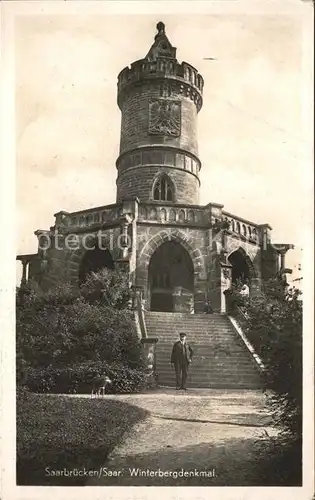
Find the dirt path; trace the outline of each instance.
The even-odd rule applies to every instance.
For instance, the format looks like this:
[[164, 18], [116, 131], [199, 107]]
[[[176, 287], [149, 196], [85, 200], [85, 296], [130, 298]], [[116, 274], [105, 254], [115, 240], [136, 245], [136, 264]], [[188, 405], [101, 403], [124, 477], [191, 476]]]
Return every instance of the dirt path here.
[[143, 485], [147, 486], [178, 485], [211, 485], [216, 486], [259, 485], [254, 454], [255, 443], [265, 438], [266, 434], [275, 436], [275, 431], [270, 425], [270, 420], [264, 408], [264, 397], [259, 391], [221, 391], [217, 390], [199, 391], [195, 390], [184, 393], [177, 393], [172, 390], [166, 390], [153, 394], [107, 396], [107, 398], [122, 399], [129, 403], [150, 410], [151, 416], [145, 421], [136, 426], [122, 444], [113, 451], [99, 479], [93, 478], [86, 485]]

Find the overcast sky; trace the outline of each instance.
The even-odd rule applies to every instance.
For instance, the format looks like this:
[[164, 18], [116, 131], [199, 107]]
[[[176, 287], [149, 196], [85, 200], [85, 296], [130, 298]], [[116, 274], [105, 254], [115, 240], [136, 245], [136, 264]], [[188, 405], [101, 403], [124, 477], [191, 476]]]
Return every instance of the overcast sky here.
[[73, 211], [115, 202], [116, 159], [119, 151], [120, 113], [116, 103], [116, 89], [117, 75], [123, 67], [146, 55], [156, 33], [156, 22], [163, 20], [168, 38], [177, 49], [177, 57], [194, 65], [205, 78], [204, 104], [198, 118], [199, 155], [202, 162], [200, 203], [218, 202], [224, 204], [225, 210], [258, 223], [269, 223], [273, 228], [273, 241], [296, 244], [298, 251], [288, 255], [288, 264], [295, 267], [301, 258], [299, 254], [312, 194], [312, 186], [306, 174], [307, 160], [301, 97], [303, 90], [302, 57], [302, 24], [298, 18], [282, 16], [191, 15], [187, 16], [154, 15], [130, 16], [116, 15], [27, 16], [17, 21], [15, 43], [16, 87], [18, 253], [36, 252], [37, 241], [33, 233], [37, 228], [48, 229], [54, 222], [53, 214], [61, 210]]

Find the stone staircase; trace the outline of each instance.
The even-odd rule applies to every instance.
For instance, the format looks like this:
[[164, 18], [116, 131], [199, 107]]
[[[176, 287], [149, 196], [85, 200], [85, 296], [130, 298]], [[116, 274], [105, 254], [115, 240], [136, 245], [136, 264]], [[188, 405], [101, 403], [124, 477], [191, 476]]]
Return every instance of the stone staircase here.
[[190, 344], [194, 352], [193, 361], [189, 370], [187, 387], [204, 388], [233, 388], [256, 389], [262, 387], [262, 380], [254, 359], [235, 330], [227, 316], [216, 314], [207, 315], [199, 314], [156, 312], [145, 312], [145, 318], [148, 336], [159, 338], [156, 348], [156, 369], [158, 377], [158, 385], [174, 387], [175, 383], [174, 369], [170, 362], [171, 352], [173, 344], [179, 337], [179, 332], [184, 331], [187, 336], [187, 340]]

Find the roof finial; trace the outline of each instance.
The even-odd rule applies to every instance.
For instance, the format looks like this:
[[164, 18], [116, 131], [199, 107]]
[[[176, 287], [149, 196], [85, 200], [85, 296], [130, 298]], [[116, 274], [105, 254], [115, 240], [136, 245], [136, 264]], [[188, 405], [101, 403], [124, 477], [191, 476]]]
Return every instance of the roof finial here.
[[156, 28], [157, 26], [158, 34], [158, 35], [163, 34], [165, 34], [165, 24], [162, 22], [158, 22]]

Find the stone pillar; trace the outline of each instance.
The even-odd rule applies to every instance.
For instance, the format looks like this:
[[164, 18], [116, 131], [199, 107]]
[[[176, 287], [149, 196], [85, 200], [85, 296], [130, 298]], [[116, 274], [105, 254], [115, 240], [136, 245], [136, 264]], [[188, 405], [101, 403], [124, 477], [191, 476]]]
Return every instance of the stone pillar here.
[[285, 268], [285, 255], [287, 250], [282, 251], [278, 252], [280, 253], [280, 272], [284, 270]]
[[262, 267], [261, 271], [262, 279], [265, 281], [275, 276], [279, 271], [279, 256], [278, 252], [273, 245], [268, 245], [266, 249], [262, 249], [261, 260]]
[[200, 314], [204, 312], [204, 307], [207, 297], [207, 279], [203, 279], [199, 278], [196, 276], [195, 282], [194, 301], [194, 312], [198, 314]]
[[221, 309], [221, 269], [220, 265], [219, 256], [213, 253], [208, 274], [207, 285], [208, 289], [207, 298], [211, 305], [214, 312], [220, 313]]
[[269, 246], [271, 242], [271, 234], [272, 228], [268, 225], [270, 224], [261, 224], [257, 227], [259, 227], [260, 241], [261, 246], [263, 251], [267, 251]]
[[21, 287], [22, 287], [26, 286], [27, 282], [27, 268], [29, 263], [28, 261], [23, 259], [22, 261], [21, 259], [22, 266], [22, 270]]
[[144, 291], [142, 286], [133, 285], [131, 288], [132, 290], [132, 305], [135, 310], [137, 307], [137, 303], [139, 302], [141, 303], [141, 307], [143, 311], [147, 308], [145, 306]]

